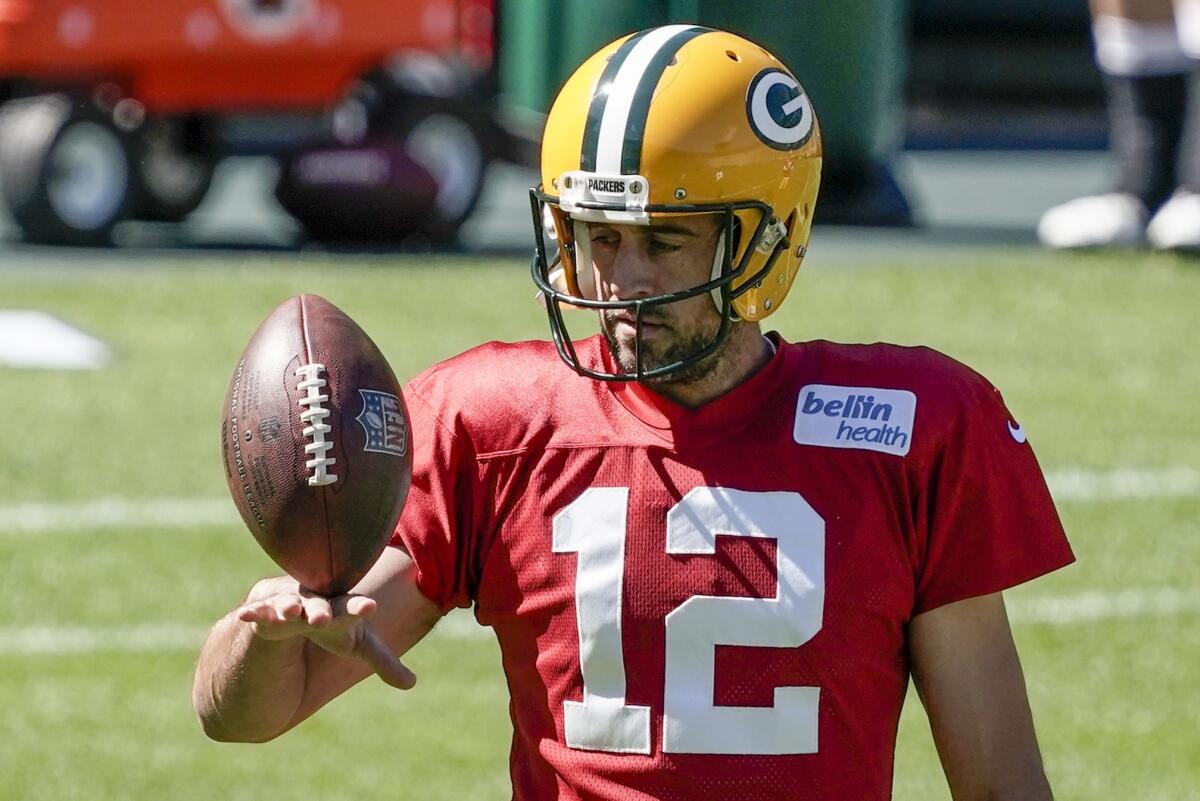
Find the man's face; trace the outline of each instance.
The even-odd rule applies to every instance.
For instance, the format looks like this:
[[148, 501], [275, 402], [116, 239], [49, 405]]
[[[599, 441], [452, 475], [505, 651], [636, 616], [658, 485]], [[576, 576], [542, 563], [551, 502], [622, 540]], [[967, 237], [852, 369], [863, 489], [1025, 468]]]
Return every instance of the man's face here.
[[[685, 290], [710, 281], [721, 218], [714, 214], [676, 216], [647, 226], [595, 223], [587, 225], [600, 300], [633, 300]], [[647, 371], [670, 364], [701, 350], [715, 338], [722, 321], [709, 293], [705, 293], [679, 302], [645, 307], [642, 318], [642, 370]], [[605, 310], [601, 312], [601, 328], [613, 356], [623, 372], [632, 373], [637, 370], [635, 311]], [[714, 360], [709, 358], [678, 372], [650, 381], [654, 383], [688, 383], [707, 375]]]

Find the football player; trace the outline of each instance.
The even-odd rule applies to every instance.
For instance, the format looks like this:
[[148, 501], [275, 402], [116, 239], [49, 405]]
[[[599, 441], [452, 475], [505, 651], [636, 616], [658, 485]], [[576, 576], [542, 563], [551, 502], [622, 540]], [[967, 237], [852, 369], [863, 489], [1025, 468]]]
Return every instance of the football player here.
[[[221, 740], [259, 741], [277, 737], [373, 671], [394, 687], [409, 688], [416, 679], [398, 659], [450, 609], [469, 606], [498, 637], [513, 704], [512, 784], [515, 799], [686, 800], [886, 799], [890, 796], [897, 725], [910, 675], [916, 680], [954, 798], [1050, 799], [1001, 591], [1069, 563], [1073, 558], [1026, 435], [984, 377], [926, 348], [788, 341], [759, 327], [783, 302], [805, 255], [821, 167], [821, 130], [803, 88], [783, 64], [752, 41], [698, 26], [672, 25], [636, 33], [596, 52], [565, 84], [546, 120], [541, 184], [531, 192], [536, 244], [532, 275], [543, 296], [553, 341], [483, 345], [427, 370], [407, 386], [415, 447], [413, 488], [391, 546], [352, 594], [327, 600], [284, 578], [264, 580], [210, 632], [197, 669], [194, 702], [207, 734]], [[600, 334], [576, 338], [567, 328], [599, 319]]]

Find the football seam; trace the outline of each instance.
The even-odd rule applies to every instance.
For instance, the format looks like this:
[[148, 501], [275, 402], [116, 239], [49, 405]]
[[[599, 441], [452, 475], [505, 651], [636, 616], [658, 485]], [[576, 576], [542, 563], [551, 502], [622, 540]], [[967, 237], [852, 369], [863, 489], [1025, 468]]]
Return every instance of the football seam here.
[[[331, 579], [336, 575], [333, 545], [329, 525], [329, 512], [325, 488], [323, 486], [318, 488], [318, 492], [321, 502], [322, 513], [328, 559], [328, 575]], [[301, 330], [305, 351], [306, 362], [313, 363], [313, 357], [310, 337], [308, 327], [308, 316], [304, 295], [300, 295], [299, 299]]]

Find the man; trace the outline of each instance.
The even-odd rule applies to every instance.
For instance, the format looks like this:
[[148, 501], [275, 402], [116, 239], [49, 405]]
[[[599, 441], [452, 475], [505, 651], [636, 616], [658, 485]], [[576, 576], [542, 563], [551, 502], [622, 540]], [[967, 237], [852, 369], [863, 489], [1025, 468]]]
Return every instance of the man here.
[[1043, 244], [1052, 248], [1126, 247], [1146, 244], [1161, 250], [1200, 251], [1200, 103], [1195, 96], [1200, 86], [1200, 0], [1090, 0], [1096, 61], [1105, 79], [1112, 156], [1118, 172], [1112, 191], [1074, 199], [1048, 210], [1039, 221], [1038, 234]]
[[[881, 799], [890, 797], [895, 731], [911, 668], [922, 696], [955, 798], [1050, 798], [1000, 591], [1072, 560], [1032, 451], [991, 385], [966, 368], [927, 349], [785, 342], [756, 323], [780, 306], [804, 255], [820, 171], [820, 135], [809, 100], [786, 68], [758, 46], [727, 33], [682, 24], [644, 31], [600, 50], [566, 83], [547, 119], [541, 186], [532, 193], [537, 245], [533, 274], [545, 300], [555, 343], [486, 344], [430, 369], [406, 388], [416, 446], [413, 488], [392, 545], [351, 595], [317, 598], [286, 577], [263, 581], [210, 634], [197, 669], [194, 702], [207, 732], [218, 740], [262, 741], [284, 733], [372, 671], [395, 687], [410, 688], [416, 679], [398, 660], [452, 607], [474, 605], [478, 620], [496, 630], [513, 701], [512, 780], [516, 799]], [[602, 334], [573, 342], [564, 325], [583, 308], [597, 310]]]

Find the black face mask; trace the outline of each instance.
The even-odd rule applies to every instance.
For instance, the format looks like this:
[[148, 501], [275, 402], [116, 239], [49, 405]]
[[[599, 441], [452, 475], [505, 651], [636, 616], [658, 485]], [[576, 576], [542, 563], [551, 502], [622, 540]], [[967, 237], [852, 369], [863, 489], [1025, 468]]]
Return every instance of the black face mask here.
[[[576, 269], [576, 249], [573, 241], [562, 242], [558, 253], [552, 257], [547, 246], [545, 224], [548, 205], [557, 205], [559, 199], [534, 187], [530, 191], [536, 249], [531, 264], [531, 277], [543, 296], [554, 343], [561, 359], [578, 374], [602, 381], [641, 381], [670, 375], [691, 367], [717, 350], [730, 333], [732, 323], [738, 319], [732, 308], [732, 301], [766, 277], [777, 258], [790, 247], [786, 235], [777, 241], [762, 268], [736, 289], [731, 284], [743, 275], [773, 219], [771, 208], [760, 200], [720, 204], [679, 204], [646, 206], [647, 213], [718, 213], [722, 215], [721, 267], [717, 275], [705, 283], [677, 292], [630, 300], [605, 301], [585, 298], [555, 288], [551, 275], [557, 267], [571, 272]], [[649, 369], [644, 366], [643, 316], [658, 307], [708, 293], [713, 296], [720, 315], [720, 325], [711, 340], [672, 362]], [[630, 372], [606, 372], [585, 367], [577, 355], [562, 313], [563, 307], [631, 312], [635, 321], [635, 369]], [[735, 213], [742, 210], [759, 210], [760, 220], [736, 267], [733, 262], [741, 232], [741, 224]], [[588, 202], [587, 209], [625, 211], [623, 206]]]

